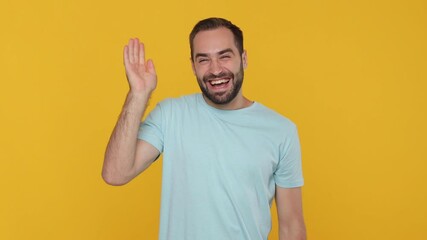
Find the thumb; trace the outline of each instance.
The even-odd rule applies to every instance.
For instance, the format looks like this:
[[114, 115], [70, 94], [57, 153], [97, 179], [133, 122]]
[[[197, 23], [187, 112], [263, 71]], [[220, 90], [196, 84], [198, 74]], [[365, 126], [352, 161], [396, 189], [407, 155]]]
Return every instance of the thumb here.
[[150, 59], [147, 61], [147, 70], [149, 73], [156, 74], [156, 73], [153, 61]]

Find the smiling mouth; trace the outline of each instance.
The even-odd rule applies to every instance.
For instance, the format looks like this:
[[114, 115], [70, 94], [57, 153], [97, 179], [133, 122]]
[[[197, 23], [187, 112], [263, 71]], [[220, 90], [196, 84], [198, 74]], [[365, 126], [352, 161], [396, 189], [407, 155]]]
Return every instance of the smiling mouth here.
[[232, 79], [228, 78], [222, 78], [224, 79], [219, 79], [211, 80], [207, 81], [209, 82], [211, 86], [216, 87], [218, 87], [226, 84]]

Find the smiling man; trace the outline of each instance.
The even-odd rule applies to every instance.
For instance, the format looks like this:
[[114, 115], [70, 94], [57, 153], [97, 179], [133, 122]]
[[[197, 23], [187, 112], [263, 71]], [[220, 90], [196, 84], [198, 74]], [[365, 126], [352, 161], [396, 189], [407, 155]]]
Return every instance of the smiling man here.
[[[200, 87], [208, 103], [220, 109], [236, 109], [251, 105], [251, 102], [247, 99], [242, 97], [241, 88], [243, 82], [244, 70], [246, 66], [246, 52], [243, 51], [242, 46], [236, 46], [233, 34], [228, 28], [217, 28], [212, 30], [193, 32], [190, 37], [190, 41], [192, 52], [193, 70], [196, 76]], [[241, 34], [239, 37], [244, 38]]]
[[140, 123], [148, 101], [157, 84], [157, 77], [153, 62], [145, 60], [143, 44], [137, 39], [131, 39], [124, 50], [124, 60], [127, 77], [130, 87], [122, 112], [111, 137], [106, 151], [102, 175], [106, 182], [113, 185], [122, 185], [130, 181], [153, 163], [163, 153], [163, 171], [160, 230], [159, 239], [174, 240], [226, 240], [255, 239], [266, 240], [271, 229], [270, 206], [275, 197], [279, 220], [279, 235], [281, 240], [305, 239], [305, 228], [302, 211], [301, 190], [303, 183], [300, 148], [296, 126], [288, 119], [262, 105], [243, 96], [242, 89], [244, 70], [247, 66], [247, 55], [243, 47], [243, 35], [241, 30], [229, 21], [221, 18], [208, 18], [197, 23], [190, 35], [190, 43], [192, 67], [202, 93], [164, 100]]

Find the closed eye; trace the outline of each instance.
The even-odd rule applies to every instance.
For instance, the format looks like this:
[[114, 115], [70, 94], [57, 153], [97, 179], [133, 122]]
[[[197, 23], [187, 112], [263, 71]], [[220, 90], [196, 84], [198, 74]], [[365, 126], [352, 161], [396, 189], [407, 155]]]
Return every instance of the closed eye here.
[[199, 58], [198, 60], [198, 64], [199, 63], [207, 62], [209, 60], [206, 58]]

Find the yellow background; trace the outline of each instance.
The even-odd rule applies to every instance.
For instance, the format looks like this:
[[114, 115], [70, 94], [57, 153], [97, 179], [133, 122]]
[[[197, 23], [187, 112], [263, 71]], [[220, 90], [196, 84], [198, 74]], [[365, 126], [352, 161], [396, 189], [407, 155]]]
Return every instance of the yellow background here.
[[[427, 239], [427, 189], [426, 185], [427, 135], [427, 2], [422, 0], [400, 1], [333, 1], [241, 1], [219, 0], [148, 1], [54, 0], [29, 1], [1, 0], [0, 11], [0, 133], [0, 239], [157, 239], [161, 174], [161, 161], [157, 162], [134, 181], [123, 187], [106, 186], [100, 175], [105, 147], [122, 106], [128, 88], [122, 63], [122, 48], [130, 37], [138, 37], [146, 43], [148, 56], [153, 58], [158, 72], [159, 85], [151, 101], [150, 109], [161, 99], [199, 91], [189, 61], [188, 33], [198, 20], [212, 16], [229, 18], [244, 30], [249, 62], [244, 85], [245, 95], [270, 107], [292, 119], [299, 126], [303, 155], [303, 165], [306, 184], [303, 189], [304, 211], [309, 239], [338, 240], [386, 239], [390, 240]], [[277, 222], [275, 218], [270, 239], [277, 239]]]

